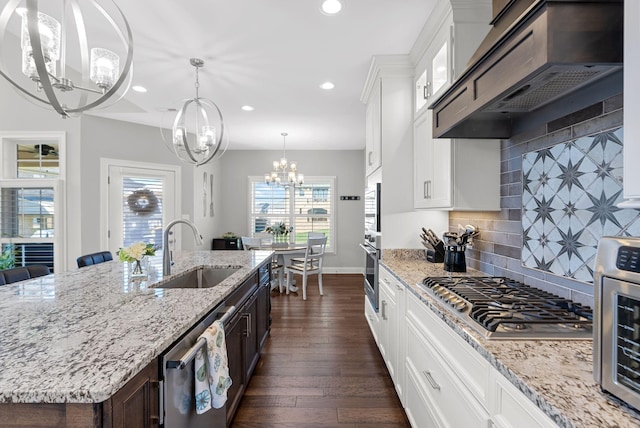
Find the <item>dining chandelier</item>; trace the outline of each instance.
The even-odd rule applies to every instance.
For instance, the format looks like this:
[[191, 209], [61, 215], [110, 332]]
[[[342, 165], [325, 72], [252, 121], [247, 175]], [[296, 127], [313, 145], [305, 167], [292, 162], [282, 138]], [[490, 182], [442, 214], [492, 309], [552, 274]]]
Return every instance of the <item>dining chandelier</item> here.
[[297, 173], [297, 163], [294, 161], [288, 161], [286, 157], [286, 138], [289, 133], [284, 132], [280, 134], [283, 136], [283, 157], [279, 160], [273, 161], [273, 168], [270, 174], [265, 174], [265, 181], [267, 184], [281, 186], [291, 186], [302, 185], [304, 182], [304, 175]]
[[[120, 8], [112, 0], [62, 0], [42, 2], [39, 9], [38, 0], [9, 0], [0, 13], [0, 74], [28, 99], [52, 108], [64, 118], [76, 116], [85, 111], [107, 106], [106, 101], [110, 100], [111, 105], [124, 97], [131, 83], [133, 51], [133, 41], [131, 29]], [[105, 45], [98, 47], [89, 46], [98, 40]], [[118, 53], [125, 56], [123, 63]], [[18, 33], [21, 37], [18, 50]]]
[[[228, 147], [228, 137], [225, 133], [225, 125], [221, 111], [213, 101], [199, 96], [199, 69], [204, 66], [204, 60], [197, 58], [191, 58], [190, 63], [195, 69], [195, 97], [184, 101], [173, 122], [171, 140], [171, 146], [177, 157], [184, 162], [198, 166], [208, 163], [216, 157], [222, 156]], [[188, 109], [193, 105], [194, 109]], [[163, 139], [166, 139], [163, 132]]]

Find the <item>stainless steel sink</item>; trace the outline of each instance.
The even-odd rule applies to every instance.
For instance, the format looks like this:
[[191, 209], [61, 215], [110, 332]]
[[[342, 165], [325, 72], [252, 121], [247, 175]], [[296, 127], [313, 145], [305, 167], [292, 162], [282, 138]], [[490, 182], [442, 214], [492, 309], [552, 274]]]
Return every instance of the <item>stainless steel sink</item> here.
[[239, 267], [227, 267], [223, 268], [198, 268], [179, 275], [167, 281], [151, 286], [155, 288], [209, 288], [214, 287], [239, 270]]

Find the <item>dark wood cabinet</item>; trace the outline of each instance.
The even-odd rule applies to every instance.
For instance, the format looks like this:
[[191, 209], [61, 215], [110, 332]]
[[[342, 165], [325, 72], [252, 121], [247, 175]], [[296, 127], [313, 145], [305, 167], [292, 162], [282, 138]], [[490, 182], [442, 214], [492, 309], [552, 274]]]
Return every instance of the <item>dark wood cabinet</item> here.
[[104, 416], [103, 427], [122, 428], [149, 428], [159, 426], [159, 415], [158, 362], [154, 360], [107, 401], [103, 405]]

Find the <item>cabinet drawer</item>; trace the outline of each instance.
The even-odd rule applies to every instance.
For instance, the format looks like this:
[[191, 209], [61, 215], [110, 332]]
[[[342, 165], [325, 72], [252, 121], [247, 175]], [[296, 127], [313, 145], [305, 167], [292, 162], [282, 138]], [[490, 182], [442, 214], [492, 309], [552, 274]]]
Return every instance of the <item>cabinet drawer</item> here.
[[420, 332], [418, 327], [408, 320], [407, 325], [407, 351], [406, 368], [408, 377], [412, 377], [428, 408], [435, 417], [440, 426], [451, 427], [487, 427], [489, 419], [488, 413], [457, 377], [453, 373], [447, 364], [440, 357]]
[[492, 369], [494, 390], [492, 394], [491, 412], [492, 416], [492, 426], [498, 428], [558, 428], [555, 423], [508, 380], [503, 375]]
[[432, 410], [428, 404], [427, 399], [421, 389], [419, 378], [415, 376], [415, 371], [408, 369], [406, 381], [405, 410], [410, 423], [413, 428], [432, 427], [437, 427], [441, 424], [438, 424]]
[[384, 288], [391, 299], [395, 302], [398, 294], [404, 287], [394, 276], [385, 269], [381, 267], [379, 270], [379, 287]]
[[433, 312], [427, 305], [411, 293], [407, 293], [407, 320], [413, 322], [419, 330], [448, 364], [453, 372], [463, 381], [474, 395], [483, 405], [487, 407], [487, 394], [489, 382], [490, 370], [490, 364], [454, 331], [440, 319]]

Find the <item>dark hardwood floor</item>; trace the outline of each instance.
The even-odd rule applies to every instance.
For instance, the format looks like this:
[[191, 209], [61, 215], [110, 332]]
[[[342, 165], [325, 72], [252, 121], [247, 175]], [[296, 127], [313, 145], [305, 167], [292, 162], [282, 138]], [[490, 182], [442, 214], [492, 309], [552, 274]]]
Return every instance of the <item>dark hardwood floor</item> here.
[[256, 370], [234, 419], [233, 428], [277, 427], [282, 428], [338, 427], [343, 428], [389, 428], [410, 427], [364, 316], [364, 294], [361, 275], [325, 275], [323, 276], [324, 296], [319, 296], [316, 276], [312, 276], [308, 288], [308, 301], [303, 301], [301, 292], [288, 295], [272, 291], [272, 330]]

